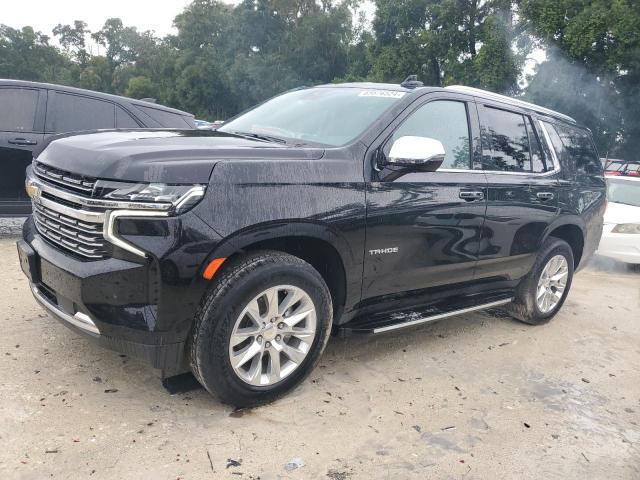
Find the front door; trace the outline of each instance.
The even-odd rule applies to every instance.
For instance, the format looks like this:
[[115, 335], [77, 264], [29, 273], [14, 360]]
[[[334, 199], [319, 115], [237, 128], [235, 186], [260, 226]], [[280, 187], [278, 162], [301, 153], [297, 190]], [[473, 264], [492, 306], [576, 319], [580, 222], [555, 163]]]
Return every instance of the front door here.
[[[372, 169], [367, 186], [367, 224], [365, 260], [363, 280], [363, 304], [394, 297], [414, 297], [436, 286], [467, 282], [473, 279], [486, 207], [486, 181], [482, 172], [474, 172], [472, 158], [475, 142], [473, 131], [477, 128], [477, 116], [474, 104], [461, 95], [429, 94], [411, 110], [395, 129], [389, 131], [376, 152], [377, 168]], [[442, 167], [433, 173], [383, 164], [395, 139], [405, 136], [415, 136], [432, 138], [440, 141], [445, 149], [446, 155]]]
[[30, 213], [30, 203], [25, 191], [25, 170], [32, 161], [34, 151], [42, 142], [43, 138], [42, 127], [38, 124], [41, 117], [39, 110], [43, 104], [39, 101], [40, 90], [31, 88], [0, 87], [0, 216], [7, 215], [25, 215]]

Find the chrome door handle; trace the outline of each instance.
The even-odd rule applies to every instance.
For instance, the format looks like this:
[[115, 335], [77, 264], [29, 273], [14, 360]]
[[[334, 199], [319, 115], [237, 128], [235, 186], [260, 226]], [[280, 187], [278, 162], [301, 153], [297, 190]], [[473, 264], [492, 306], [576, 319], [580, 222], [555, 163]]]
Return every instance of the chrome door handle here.
[[29, 146], [37, 145], [37, 141], [19, 137], [20, 138], [15, 138], [8, 141], [9, 144]]
[[555, 196], [554, 193], [550, 192], [541, 192], [537, 193], [537, 198], [544, 201], [554, 199]]
[[484, 199], [484, 193], [481, 191], [462, 191], [458, 194], [460, 198], [466, 201], [473, 201], [480, 200]]

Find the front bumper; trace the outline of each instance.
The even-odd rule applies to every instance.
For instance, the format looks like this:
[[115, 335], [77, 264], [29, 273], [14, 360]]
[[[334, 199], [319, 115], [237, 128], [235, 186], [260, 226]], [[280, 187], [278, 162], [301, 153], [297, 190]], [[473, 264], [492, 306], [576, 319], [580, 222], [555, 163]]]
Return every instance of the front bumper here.
[[[22, 240], [18, 242], [23, 270], [29, 278], [34, 297], [49, 313], [67, 326], [105, 347], [141, 359], [170, 375], [187, 370], [184, 349], [196, 311], [207, 286], [200, 273], [204, 262], [217, 243], [218, 235], [194, 215], [186, 214], [182, 216], [163, 219], [126, 219], [126, 230], [134, 232], [159, 232], [158, 235], [128, 235], [127, 239], [149, 252], [148, 258], [139, 258], [114, 248], [112, 257], [95, 261], [88, 261], [63, 251], [39, 235], [31, 218], [25, 223]], [[24, 260], [25, 252], [32, 252], [32, 260]]]

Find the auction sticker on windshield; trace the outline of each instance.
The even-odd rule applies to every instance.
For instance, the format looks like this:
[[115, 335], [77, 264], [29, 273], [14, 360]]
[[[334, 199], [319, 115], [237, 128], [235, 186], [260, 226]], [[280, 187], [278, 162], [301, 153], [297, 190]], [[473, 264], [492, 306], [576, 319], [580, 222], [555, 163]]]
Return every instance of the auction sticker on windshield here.
[[365, 90], [358, 95], [361, 97], [367, 97], [390, 98], [401, 98], [405, 96], [405, 92], [394, 91], [384, 90]]

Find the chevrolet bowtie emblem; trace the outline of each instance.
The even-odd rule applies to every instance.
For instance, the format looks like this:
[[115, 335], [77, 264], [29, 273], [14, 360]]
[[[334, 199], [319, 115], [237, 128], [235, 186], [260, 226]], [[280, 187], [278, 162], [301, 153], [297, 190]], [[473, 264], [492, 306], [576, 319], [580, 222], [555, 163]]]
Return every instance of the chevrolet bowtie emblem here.
[[37, 201], [39, 200], [41, 194], [41, 190], [39, 186], [33, 182], [31, 181], [27, 181], [26, 186], [26, 191], [28, 195], [32, 200]]

